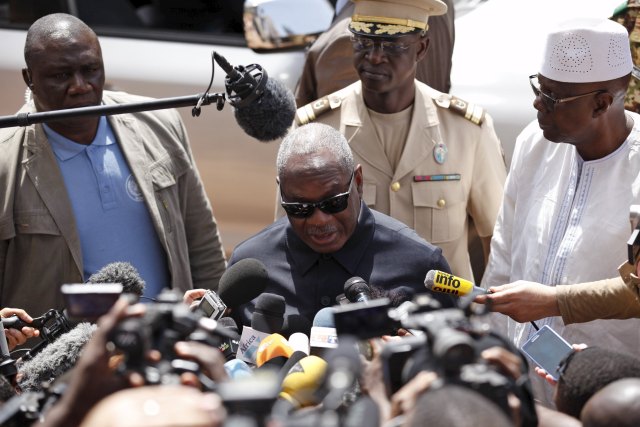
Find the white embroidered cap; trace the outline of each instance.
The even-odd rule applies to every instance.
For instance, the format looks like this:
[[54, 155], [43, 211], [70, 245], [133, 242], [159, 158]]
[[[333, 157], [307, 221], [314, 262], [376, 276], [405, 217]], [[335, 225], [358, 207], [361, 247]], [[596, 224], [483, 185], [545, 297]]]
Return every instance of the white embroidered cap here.
[[608, 19], [588, 18], [582, 18], [564, 22], [548, 35], [539, 73], [545, 77], [556, 81], [574, 83], [585, 83], [612, 80], [630, 73], [633, 67], [627, 30], [621, 25]]

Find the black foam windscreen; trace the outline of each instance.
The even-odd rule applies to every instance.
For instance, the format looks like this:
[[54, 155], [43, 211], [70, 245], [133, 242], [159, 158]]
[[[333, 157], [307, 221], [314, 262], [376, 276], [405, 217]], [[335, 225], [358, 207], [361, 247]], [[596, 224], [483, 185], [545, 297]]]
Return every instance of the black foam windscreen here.
[[258, 297], [252, 317], [251, 322], [251, 328], [258, 331], [271, 334], [281, 332], [283, 326], [286, 303], [284, 297], [275, 294], [267, 293], [263, 293]]
[[114, 262], [109, 264], [108, 264], [89, 277], [87, 283], [93, 284], [104, 283], [120, 283], [123, 287], [123, 293], [129, 293], [141, 296], [143, 295], [146, 284], [144, 280], [140, 276], [136, 268], [128, 262]]
[[245, 106], [234, 108], [235, 119], [244, 132], [262, 142], [269, 142], [284, 137], [291, 126], [295, 116], [296, 110], [295, 99], [291, 91], [278, 81], [273, 79], [268, 79], [265, 88], [264, 93], [257, 99]]
[[220, 279], [218, 289], [218, 295], [225, 303], [228, 307], [233, 308], [251, 301], [263, 292], [268, 284], [269, 278], [265, 265], [259, 260], [252, 258], [246, 258], [239, 261], [227, 268]]
[[97, 326], [89, 323], [80, 323], [72, 330], [62, 335], [52, 343], [48, 345], [32, 359], [22, 364], [19, 369], [20, 377], [18, 384], [22, 392], [33, 392], [42, 391], [43, 383], [49, 383], [56, 379], [71, 369], [75, 365], [83, 347], [88, 342]]

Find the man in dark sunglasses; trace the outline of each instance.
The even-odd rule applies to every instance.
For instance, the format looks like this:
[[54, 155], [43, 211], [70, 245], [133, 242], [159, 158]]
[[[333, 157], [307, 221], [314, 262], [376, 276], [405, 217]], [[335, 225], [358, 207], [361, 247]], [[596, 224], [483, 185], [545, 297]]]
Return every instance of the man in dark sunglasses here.
[[[451, 271], [440, 249], [423, 240], [411, 229], [393, 218], [370, 209], [362, 202], [363, 182], [362, 167], [354, 162], [353, 156], [345, 139], [337, 130], [323, 124], [311, 124], [297, 129], [283, 140], [277, 158], [277, 178], [280, 189], [281, 204], [286, 215], [235, 248], [230, 261], [230, 266], [243, 258], [255, 258], [263, 262], [267, 268], [270, 280], [264, 292], [282, 295], [286, 302], [284, 335], [297, 331], [308, 333], [315, 315], [319, 310], [336, 304], [336, 298], [343, 292], [345, 281], [358, 275], [382, 294], [394, 293], [397, 287], [409, 288], [414, 293], [425, 293], [424, 279], [427, 272], [432, 269]], [[250, 324], [254, 304], [250, 303], [235, 309], [238, 318], [245, 325]], [[445, 307], [453, 306], [453, 300], [445, 295], [432, 295]]]

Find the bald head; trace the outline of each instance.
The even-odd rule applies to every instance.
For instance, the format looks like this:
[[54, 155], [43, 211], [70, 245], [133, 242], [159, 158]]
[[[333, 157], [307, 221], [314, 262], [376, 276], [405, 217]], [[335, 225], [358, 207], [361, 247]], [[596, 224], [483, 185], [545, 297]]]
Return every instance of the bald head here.
[[94, 31], [82, 21], [74, 16], [62, 13], [55, 13], [43, 17], [34, 22], [29, 29], [27, 33], [24, 51], [25, 62], [30, 68], [33, 56], [43, 51], [46, 47], [47, 43], [54, 40], [63, 41], [70, 41], [80, 36], [93, 38], [97, 41], [97, 37]]
[[583, 409], [581, 415], [581, 420], [583, 423], [583, 427], [602, 427], [614, 425], [618, 427], [631, 427], [640, 425], [640, 379], [636, 378], [626, 378], [612, 383], [603, 388], [595, 394], [587, 403]]

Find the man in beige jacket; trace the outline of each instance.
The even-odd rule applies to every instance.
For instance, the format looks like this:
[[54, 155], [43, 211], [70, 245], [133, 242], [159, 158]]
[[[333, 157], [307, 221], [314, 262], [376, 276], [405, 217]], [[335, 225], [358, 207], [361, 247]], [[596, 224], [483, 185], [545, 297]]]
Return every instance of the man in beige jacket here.
[[[136, 267], [147, 284], [145, 295], [152, 298], [163, 288], [171, 287], [183, 292], [194, 287], [215, 289], [225, 268], [225, 258], [212, 210], [193, 160], [185, 129], [175, 109], [104, 117], [81, 117], [18, 128], [0, 129], [0, 237], [0, 307], [17, 307], [36, 317], [51, 308], [64, 308], [59, 286], [65, 283], [80, 283], [106, 264], [117, 261], [129, 262]], [[94, 32], [80, 20], [64, 13], [44, 16], [34, 23], [27, 34], [23, 77], [33, 96], [20, 112], [46, 111], [103, 104], [138, 102], [143, 98], [119, 92], [103, 92], [105, 77], [100, 44]]]

